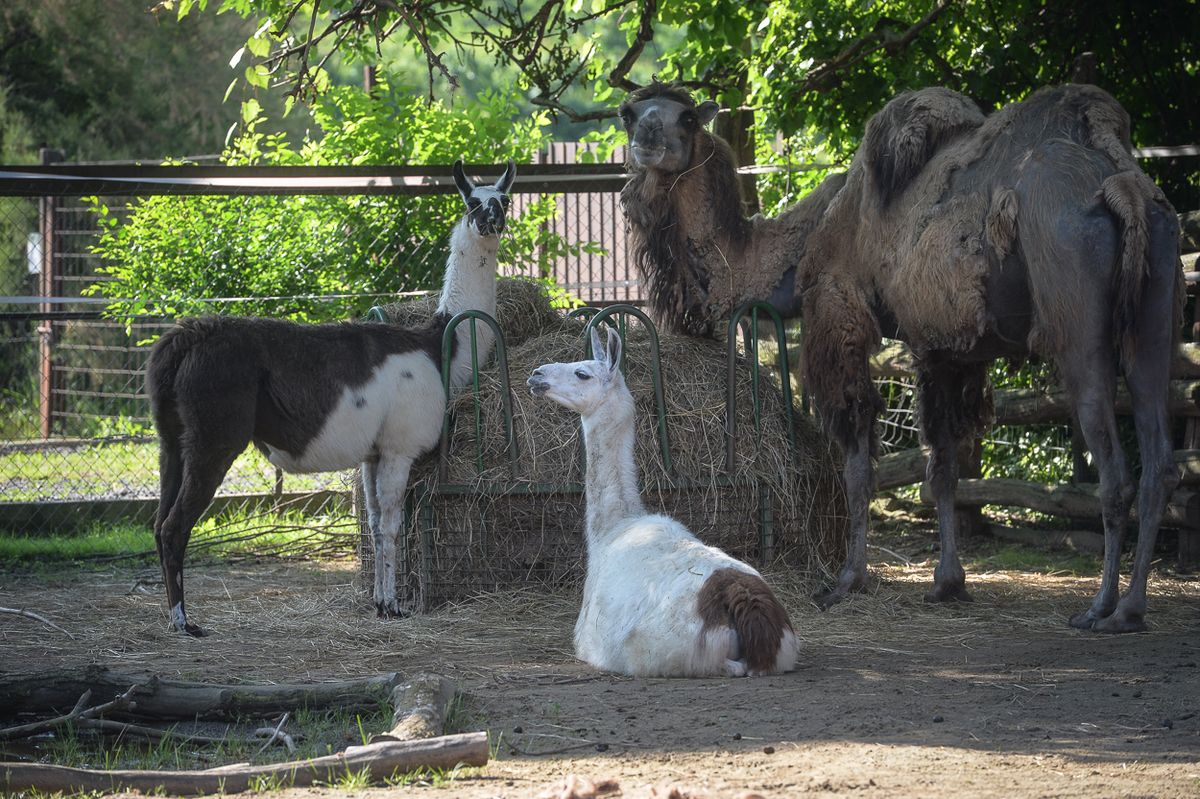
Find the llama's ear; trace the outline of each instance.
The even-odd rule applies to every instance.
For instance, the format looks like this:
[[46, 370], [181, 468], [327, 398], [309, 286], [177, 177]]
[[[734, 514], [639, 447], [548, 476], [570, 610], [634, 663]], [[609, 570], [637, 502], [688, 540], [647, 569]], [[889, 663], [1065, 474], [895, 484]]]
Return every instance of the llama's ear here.
[[620, 367], [623, 346], [620, 334], [611, 327], [607, 327], [607, 344], [606, 348], [607, 360], [610, 371], [615, 371]]
[[516, 168], [513, 159], [507, 160], [507, 167], [496, 185], [496, 189], [502, 193], [508, 194], [516, 176]]
[[604, 362], [607, 353], [601, 343], [599, 332], [594, 326], [590, 332], [590, 338], [592, 358], [599, 361]]
[[701, 125], [706, 125], [714, 119], [721, 108], [716, 102], [710, 101], [705, 101], [696, 108], [697, 117]]
[[464, 201], [467, 201], [473, 193], [474, 187], [473, 183], [465, 176], [463, 161], [461, 159], [454, 161], [452, 172], [456, 186]]

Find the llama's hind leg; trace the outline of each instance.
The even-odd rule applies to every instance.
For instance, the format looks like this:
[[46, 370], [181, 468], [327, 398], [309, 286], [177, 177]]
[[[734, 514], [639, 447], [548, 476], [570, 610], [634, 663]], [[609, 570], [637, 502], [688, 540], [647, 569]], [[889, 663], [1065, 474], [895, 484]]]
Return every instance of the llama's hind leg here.
[[201, 457], [185, 454], [180, 488], [173, 504], [155, 534], [163, 572], [172, 629], [197, 637], [207, 635], [206, 631], [188, 620], [183, 587], [183, 569], [184, 557], [193, 527], [207, 508], [234, 460], [241, 450], [229, 450], [206, 453]]
[[[401, 606], [396, 589], [397, 553], [400, 538], [404, 533], [404, 503], [409, 475], [413, 460], [406, 456], [391, 454], [382, 455], [374, 469], [374, 488], [378, 510], [378, 522], [372, 531], [373, 535], [375, 572], [374, 599], [378, 615], [383, 618], [409, 615]], [[369, 494], [371, 490], [364, 485], [365, 491]]]

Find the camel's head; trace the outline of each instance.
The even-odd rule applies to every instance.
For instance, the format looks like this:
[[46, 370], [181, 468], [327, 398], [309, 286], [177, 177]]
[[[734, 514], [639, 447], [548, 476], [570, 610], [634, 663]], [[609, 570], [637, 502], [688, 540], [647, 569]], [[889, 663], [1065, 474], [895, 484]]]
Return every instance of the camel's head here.
[[591, 342], [594, 359], [567, 363], [552, 363], [535, 368], [527, 381], [533, 396], [546, 397], [584, 416], [594, 413], [614, 395], [629, 395], [620, 368], [622, 352], [621, 337], [611, 328], [607, 328], [607, 342], [602, 346], [597, 330], [591, 330]]
[[629, 163], [632, 168], [668, 172], [680, 172], [690, 167], [695, 136], [717, 115], [719, 108], [716, 102], [706, 101], [697, 105], [689, 93], [675, 86], [656, 82], [634, 92], [622, 103], [618, 113], [625, 127], [629, 142]]
[[477, 185], [465, 175], [462, 160], [457, 160], [453, 166], [453, 175], [456, 186], [468, 209], [467, 215], [468, 225], [482, 237], [497, 236], [503, 232], [506, 224], [506, 217], [510, 202], [509, 193], [516, 174], [514, 162], [510, 159], [504, 172], [497, 182], [491, 185]]

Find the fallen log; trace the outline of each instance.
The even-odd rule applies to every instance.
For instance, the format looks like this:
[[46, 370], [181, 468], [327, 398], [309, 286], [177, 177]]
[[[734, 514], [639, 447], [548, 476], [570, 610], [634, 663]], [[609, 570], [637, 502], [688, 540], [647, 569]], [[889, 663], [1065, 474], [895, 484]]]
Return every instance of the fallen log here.
[[131, 695], [136, 707], [135, 717], [141, 719], [161, 719], [230, 718], [238, 716], [273, 716], [302, 707], [316, 709], [329, 707], [372, 708], [390, 699], [393, 688], [403, 679], [394, 673], [353, 680], [325, 683], [257, 685], [218, 685], [121, 674], [96, 665], [80, 670], [50, 672], [25, 676], [0, 683], [0, 718], [25, 713], [42, 714], [62, 713], [71, 709], [83, 693], [90, 691], [95, 702], [109, 702], [133, 687]]
[[[915, 381], [915, 359], [910, 349], [902, 342], [890, 340], [877, 352], [870, 356], [869, 363], [870, 372], [873, 378]], [[1200, 379], [1200, 342], [1181, 342], [1172, 363], [1170, 374], [1172, 378], [1190, 380]]]
[[392, 692], [393, 726], [388, 732], [372, 736], [371, 741], [404, 741], [435, 737], [443, 734], [449, 706], [457, 692], [456, 684], [445, 678], [431, 673], [421, 673], [412, 678], [409, 682], [395, 687]]
[[450, 769], [460, 765], [482, 766], [487, 764], [489, 756], [487, 732], [476, 732], [412, 741], [387, 741], [348, 748], [342, 753], [304, 760], [262, 765], [239, 764], [198, 771], [97, 770], [17, 762], [0, 762], [0, 786], [6, 794], [35, 790], [45, 794], [91, 792], [111, 793], [136, 790], [146, 794], [196, 795], [218, 793], [235, 793], [276, 781], [283, 786], [307, 786], [319, 782], [335, 783], [343, 775], [367, 773], [374, 783], [396, 774], [426, 768]]
[[[1066, 422], [1070, 419], [1071, 409], [1065, 391], [1058, 389], [1048, 392], [1032, 389], [998, 390], [995, 395], [995, 424], [1011, 425]], [[1171, 414], [1177, 416], [1200, 416], [1200, 380], [1171, 380], [1170, 384], [1169, 407]], [[1119, 414], [1131, 414], [1132, 405], [1127, 389], [1120, 387], [1116, 397], [1116, 409]]]
[[912, 448], [883, 455], [877, 463], [876, 474], [877, 490], [885, 490], [922, 482], [926, 477], [927, 455], [921, 448]]
[[[912, 448], [883, 455], [876, 464], [877, 490], [885, 490], [923, 482], [926, 475], [927, 454], [920, 448]], [[1174, 461], [1180, 469], [1181, 486], [1200, 486], [1200, 450], [1192, 449], [1180, 449], [1173, 453]]]
[[[996, 505], [1022, 507], [1044, 513], [1082, 519], [1101, 519], [1101, 505], [1096, 484], [1064, 484], [1050, 485], [1006, 478], [960, 479], [956, 492], [956, 506]], [[1170, 527], [1184, 527], [1192, 525], [1200, 516], [1200, 493], [1188, 488], [1179, 488], [1171, 495], [1161, 523]], [[921, 500], [927, 504], [932, 504], [932, 497], [926, 485], [922, 485]]]

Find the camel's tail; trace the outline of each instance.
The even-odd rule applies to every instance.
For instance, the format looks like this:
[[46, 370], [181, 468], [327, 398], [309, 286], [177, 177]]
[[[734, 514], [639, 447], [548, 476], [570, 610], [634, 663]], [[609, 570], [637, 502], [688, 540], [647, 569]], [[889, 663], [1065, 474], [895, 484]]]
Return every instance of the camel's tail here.
[[[1146, 282], [1152, 268], [1151, 255], [1153, 231], [1149, 214], [1154, 203], [1167, 204], [1161, 190], [1140, 171], [1123, 171], [1106, 178], [1101, 185], [1101, 194], [1106, 205], [1119, 222], [1121, 243], [1119, 260], [1113, 279], [1113, 307], [1112, 330], [1115, 348], [1123, 364], [1131, 365], [1136, 350], [1139, 309], [1142, 303]], [[1174, 250], [1177, 256], [1177, 241]]]

